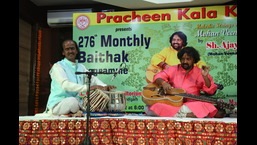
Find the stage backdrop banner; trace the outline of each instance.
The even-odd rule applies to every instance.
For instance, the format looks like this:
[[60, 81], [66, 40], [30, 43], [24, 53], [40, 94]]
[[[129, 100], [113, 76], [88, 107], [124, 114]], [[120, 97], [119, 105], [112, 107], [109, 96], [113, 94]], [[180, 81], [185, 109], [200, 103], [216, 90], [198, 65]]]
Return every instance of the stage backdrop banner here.
[[[147, 10], [112, 12], [76, 13], [73, 14], [73, 38], [78, 44], [80, 51], [80, 55], [79, 62], [84, 64], [89, 70], [93, 72], [104, 82], [108, 84], [117, 86], [117, 91], [124, 91], [127, 101], [126, 112], [143, 112], [145, 105], [141, 97], [142, 88], [147, 85], [146, 76], [146, 70], [150, 63], [151, 57], [155, 54], [159, 52], [164, 48], [170, 46], [169, 37], [176, 31], [183, 31], [187, 36], [188, 42], [187, 46], [194, 46], [200, 53], [201, 57], [211, 68], [210, 73], [216, 82], [223, 85], [224, 89], [217, 91], [214, 97], [230, 103], [237, 104], [237, 5], [225, 5], [221, 6], [215, 6], [179, 8], [169, 9]], [[113, 80], [113, 74], [101, 74], [104, 73], [114, 73], [119, 72]]]

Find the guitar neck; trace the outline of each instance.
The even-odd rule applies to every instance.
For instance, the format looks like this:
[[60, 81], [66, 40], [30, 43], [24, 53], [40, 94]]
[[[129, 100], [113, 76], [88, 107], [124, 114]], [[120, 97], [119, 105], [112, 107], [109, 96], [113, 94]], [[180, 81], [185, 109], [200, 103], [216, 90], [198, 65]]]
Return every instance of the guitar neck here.
[[201, 101], [208, 102], [214, 104], [216, 104], [216, 107], [220, 109], [233, 109], [236, 107], [232, 104], [231, 104], [224, 102], [218, 101], [218, 99], [213, 98], [205, 96], [197, 96], [190, 94], [182, 93], [178, 95], [182, 96], [183, 96], [183, 97], [192, 99]]
[[186, 98], [192, 99], [194, 100], [205, 101], [203, 102], [217, 103], [217, 99], [205, 96], [198, 96], [190, 94], [184, 93], [180, 93], [182, 94], [178, 94]]

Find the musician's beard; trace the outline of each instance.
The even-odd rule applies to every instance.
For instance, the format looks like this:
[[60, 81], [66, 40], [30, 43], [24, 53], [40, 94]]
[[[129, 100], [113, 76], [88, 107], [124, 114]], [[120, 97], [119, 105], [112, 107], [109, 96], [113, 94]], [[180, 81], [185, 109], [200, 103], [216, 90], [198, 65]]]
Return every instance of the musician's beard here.
[[181, 65], [183, 69], [188, 70], [192, 69], [193, 66], [190, 66], [190, 65], [186, 63], [182, 63]]
[[182, 49], [184, 47], [179, 45], [180, 44], [174, 43], [176, 44], [172, 44], [172, 47], [176, 50], [178, 51]]

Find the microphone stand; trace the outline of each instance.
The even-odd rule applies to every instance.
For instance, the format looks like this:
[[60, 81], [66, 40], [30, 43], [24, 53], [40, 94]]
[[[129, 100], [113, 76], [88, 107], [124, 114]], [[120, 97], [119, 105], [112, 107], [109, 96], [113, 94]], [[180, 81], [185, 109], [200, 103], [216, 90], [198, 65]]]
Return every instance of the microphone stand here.
[[82, 145], [91, 145], [91, 142], [89, 134], [89, 130], [90, 116], [90, 90], [91, 80], [93, 73], [89, 72], [85, 72], [85, 74], [87, 74], [88, 79], [88, 83], [87, 98], [87, 106], [86, 110], [87, 114], [86, 118], [87, 118], [86, 122], [87, 120], [86, 125], [86, 134], [85, 138], [82, 143]]
[[89, 134], [89, 130], [90, 116], [90, 95], [91, 79], [93, 74], [114, 74], [112, 73], [106, 73], [100, 72], [96, 73], [92, 72], [77, 72], [74, 74], [87, 74], [88, 80], [89, 82], [88, 83], [87, 98], [87, 106], [86, 110], [87, 114], [86, 119], [87, 117], [86, 128], [86, 134], [85, 138], [82, 143], [81, 145], [91, 145], [91, 142]]

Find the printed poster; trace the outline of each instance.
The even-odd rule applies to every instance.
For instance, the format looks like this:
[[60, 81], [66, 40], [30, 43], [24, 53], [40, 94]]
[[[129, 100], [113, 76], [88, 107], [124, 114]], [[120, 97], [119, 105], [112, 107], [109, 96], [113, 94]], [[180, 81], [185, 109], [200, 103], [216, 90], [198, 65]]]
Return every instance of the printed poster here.
[[[225, 5], [223, 6], [210, 6], [167, 9], [149, 10], [110, 12], [76, 13], [73, 14], [73, 38], [78, 44], [80, 51], [80, 55], [79, 62], [83, 64], [100, 79], [107, 84], [117, 86], [117, 92], [124, 92], [124, 96], [126, 100], [126, 112], [144, 112], [145, 104], [142, 100], [142, 91], [144, 87], [148, 85], [146, 70], [150, 63], [151, 57], [155, 54], [159, 52], [164, 48], [170, 46], [169, 38], [173, 32], [181, 31], [187, 35], [187, 46], [192, 46], [200, 52], [201, 57], [208, 65], [211, 69], [210, 73], [213, 77], [215, 81], [223, 86], [223, 90], [218, 90], [213, 97], [237, 105], [237, 5]], [[117, 73], [114, 78], [112, 73]]]

